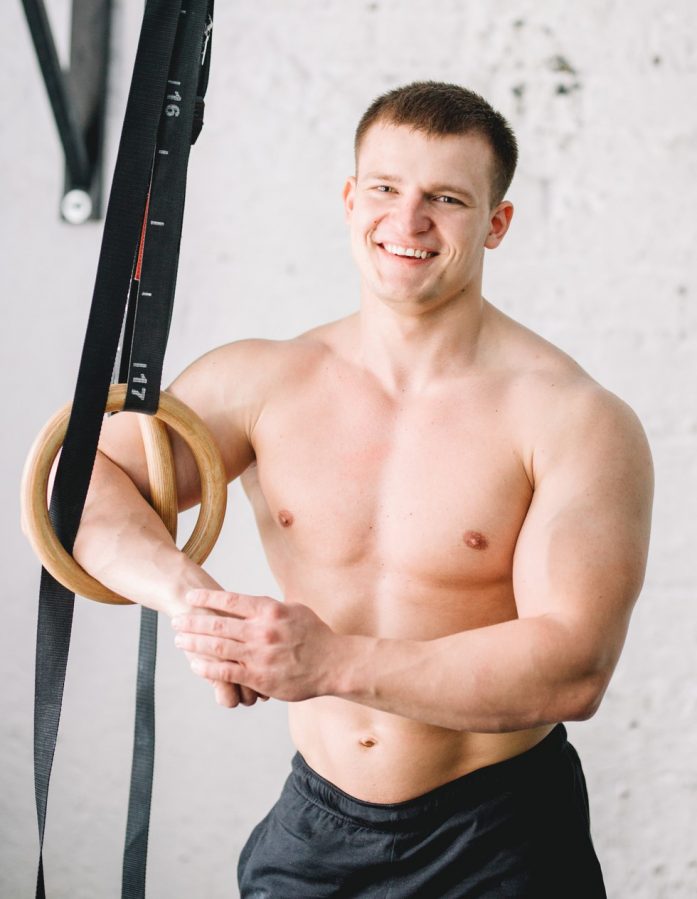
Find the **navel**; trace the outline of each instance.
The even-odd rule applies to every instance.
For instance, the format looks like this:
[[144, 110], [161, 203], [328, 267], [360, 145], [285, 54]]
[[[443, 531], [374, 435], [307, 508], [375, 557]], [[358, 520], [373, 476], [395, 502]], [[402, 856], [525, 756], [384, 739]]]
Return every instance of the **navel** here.
[[278, 520], [282, 527], [286, 528], [291, 526], [293, 524], [294, 520], [292, 513], [287, 510], [283, 509], [278, 512]]
[[469, 530], [464, 533], [463, 539], [464, 543], [469, 547], [476, 550], [485, 550], [488, 546], [488, 542], [486, 538], [482, 533], [473, 530]]
[[360, 739], [360, 744], [365, 747], [368, 748], [372, 747], [377, 744], [377, 740], [373, 737], [369, 736]]

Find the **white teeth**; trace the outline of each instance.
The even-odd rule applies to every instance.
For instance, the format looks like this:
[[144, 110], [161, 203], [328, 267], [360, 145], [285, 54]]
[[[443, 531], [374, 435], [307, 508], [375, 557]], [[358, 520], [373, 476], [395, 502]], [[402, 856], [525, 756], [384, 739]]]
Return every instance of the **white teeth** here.
[[435, 253], [431, 253], [425, 250], [420, 250], [412, 248], [406, 248], [386, 243], [387, 244], [383, 244], [384, 248], [391, 254], [418, 258], [423, 259], [428, 258], [435, 255]]

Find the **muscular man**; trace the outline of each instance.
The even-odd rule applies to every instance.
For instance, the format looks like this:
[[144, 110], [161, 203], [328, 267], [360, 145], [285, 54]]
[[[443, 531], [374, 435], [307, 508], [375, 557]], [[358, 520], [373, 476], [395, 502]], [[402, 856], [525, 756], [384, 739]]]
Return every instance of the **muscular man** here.
[[[286, 701], [295, 754], [283, 794], [247, 840], [238, 867], [241, 896], [286, 899], [317, 897], [600, 897], [606, 895], [591, 839], [584, 776], [561, 721], [587, 719], [596, 711], [618, 659], [645, 570], [653, 486], [652, 463], [645, 435], [634, 413], [560, 350], [492, 306], [481, 294], [484, 250], [499, 247], [514, 212], [505, 196], [516, 166], [516, 141], [506, 121], [480, 97], [457, 86], [419, 82], [378, 97], [361, 120], [356, 137], [356, 174], [347, 180], [343, 195], [352, 248], [361, 279], [360, 309], [288, 341], [244, 340], [213, 350], [186, 370], [169, 389], [201, 414], [218, 441], [230, 481], [240, 475], [283, 599], [228, 592], [178, 551], [148, 504], [144, 457], [134, 417], [120, 414], [107, 421], [75, 553], [80, 563], [112, 588], [173, 617], [177, 640], [196, 673], [212, 682], [222, 705], [253, 704], [259, 696]], [[188, 508], [200, 498], [193, 460], [174, 437], [180, 505]]]

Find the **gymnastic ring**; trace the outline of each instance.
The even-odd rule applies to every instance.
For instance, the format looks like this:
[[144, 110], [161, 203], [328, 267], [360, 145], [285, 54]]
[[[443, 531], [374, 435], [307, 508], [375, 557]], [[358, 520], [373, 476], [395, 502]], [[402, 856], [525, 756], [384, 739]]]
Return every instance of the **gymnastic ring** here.
[[[201, 482], [201, 508], [192, 534], [182, 551], [200, 565], [209, 555], [219, 535], [224, 520], [227, 497], [227, 480], [220, 452], [205, 424], [190, 408], [172, 395], [162, 391], [160, 397], [158, 410], [155, 416], [139, 415], [146, 454], [153, 506], [160, 515], [174, 538], [176, 534], [177, 503], [175, 475], [171, 447], [165, 426], [169, 426], [186, 441], [195, 459]], [[50, 520], [47, 501], [48, 481], [53, 464], [65, 437], [72, 404], [68, 403], [50, 419], [36, 438], [25, 464], [21, 490], [22, 518], [29, 541], [44, 567], [61, 583], [75, 593], [97, 601], [114, 604], [132, 604], [130, 600], [112, 591], [87, 573], [64, 548], [56, 535]], [[110, 388], [105, 413], [123, 410], [128, 385], [116, 384]]]

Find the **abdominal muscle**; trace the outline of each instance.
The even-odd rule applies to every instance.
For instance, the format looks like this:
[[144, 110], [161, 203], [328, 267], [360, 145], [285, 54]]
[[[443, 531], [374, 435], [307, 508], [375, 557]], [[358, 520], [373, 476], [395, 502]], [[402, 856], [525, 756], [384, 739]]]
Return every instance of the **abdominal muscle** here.
[[288, 705], [289, 725], [292, 741], [309, 766], [324, 778], [357, 799], [379, 803], [397, 803], [416, 797], [472, 771], [522, 753], [543, 739], [553, 727], [547, 726], [511, 733], [484, 734], [453, 731], [372, 709], [333, 696], [323, 696]]
[[[397, 803], [416, 797], [472, 771], [522, 753], [536, 744], [552, 730], [550, 725], [508, 733], [476, 733], [454, 730], [403, 717], [334, 696], [321, 696], [287, 705], [291, 740], [309, 766], [321, 776], [355, 798], [375, 803]], [[516, 617], [509, 587], [479, 590], [479, 601], [463, 596], [460, 602], [439, 602], [439, 590], [429, 597], [419, 590], [419, 601], [411, 602], [402, 592], [399, 618], [392, 603], [362, 602], [359, 584], [345, 594], [353, 601], [330, 605], [320, 598], [329, 595], [337, 596], [336, 590], [323, 590], [319, 593], [306, 589], [286, 591], [286, 600], [300, 598], [338, 633], [359, 633], [402, 639], [433, 639], [467, 629]], [[441, 614], [430, 618], [430, 627], [425, 623], [423, 609], [440, 606]]]

